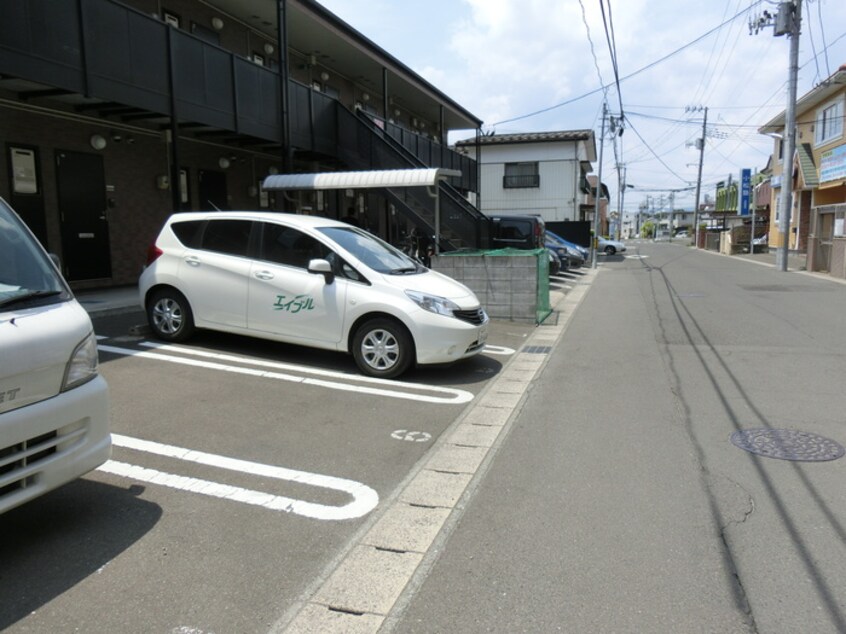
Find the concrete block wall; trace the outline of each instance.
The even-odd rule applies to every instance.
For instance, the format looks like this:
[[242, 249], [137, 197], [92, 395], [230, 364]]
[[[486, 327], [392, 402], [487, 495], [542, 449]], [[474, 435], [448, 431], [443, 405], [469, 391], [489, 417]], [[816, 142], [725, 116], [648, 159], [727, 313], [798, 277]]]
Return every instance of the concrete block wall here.
[[492, 318], [523, 322], [535, 323], [537, 319], [538, 301], [537, 297], [538, 279], [538, 264], [536, 256], [489, 256], [482, 254], [473, 255], [446, 255], [433, 257], [431, 268], [466, 285], [476, 294], [487, 313]]

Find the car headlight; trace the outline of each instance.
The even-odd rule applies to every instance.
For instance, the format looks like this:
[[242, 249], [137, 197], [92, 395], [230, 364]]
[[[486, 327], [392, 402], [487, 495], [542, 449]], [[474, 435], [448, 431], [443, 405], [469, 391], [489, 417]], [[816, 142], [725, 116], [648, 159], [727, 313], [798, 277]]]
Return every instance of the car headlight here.
[[425, 310], [438, 314], [448, 316], [453, 316], [453, 312], [461, 309], [458, 305], [446, 298], [426, 294], [421, 292], [406, 290], [406, 295], [419, 306]]
[[62, 386], [62, 391], [66, 391], [79, 386], [89, 381], [98, 375], [98, 354], [96, 341], [92, 332], [75, 348], [70, 358], [66, 368], [65, 375]]

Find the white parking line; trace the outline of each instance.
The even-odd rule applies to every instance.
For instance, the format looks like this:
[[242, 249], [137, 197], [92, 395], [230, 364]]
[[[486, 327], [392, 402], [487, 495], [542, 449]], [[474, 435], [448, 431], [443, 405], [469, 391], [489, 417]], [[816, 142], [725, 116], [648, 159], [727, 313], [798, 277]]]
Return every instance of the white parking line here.
[[[246, 363], [256, 366], [280, 369], [344, 380], [350, 382], [366, 383], [385, 386], [386, 389], [300, 376], [231, 365], [212, 361], [203, 361], [154, 352], [150, 352], [105, 345], [98, 345], [100, 350], [110, 353], [158, 360], [215, 370], [317, 386], [344, 391], [438, 404], [460, 404], [470, 402], [474, 397], [471, 392], [452, 388], [406, 383], [324, 370], [198, 350], [186, 347], [145, 342], [141, 345], [163, 351], [212, 359], [219, 361]], [[435, 396], [403, 390], [412, 390], [439, 394]]]
[[343, 492], [351, 496], [352, 501], [342, 506], [324, 505], [189, 477], [172, 474], [112, 460], [108, 461], [98, 469], [119, 476], [176, 489], [263, 507], [272, 510], [279, 510], [319, 520], [342, 520], [359, 518], [370, 512], [379, 502], [378, 494], [372, 488], [355, 481], [231, 458], [129, 437], [112, 433], [112, 441], [115, 446], [122, 447], [203, 465]]
[[513, 355], [515, 352], [515, 350], [507, 347], [490, 345], [486, 345], [483, 351], [486, 353], [496, 355]]

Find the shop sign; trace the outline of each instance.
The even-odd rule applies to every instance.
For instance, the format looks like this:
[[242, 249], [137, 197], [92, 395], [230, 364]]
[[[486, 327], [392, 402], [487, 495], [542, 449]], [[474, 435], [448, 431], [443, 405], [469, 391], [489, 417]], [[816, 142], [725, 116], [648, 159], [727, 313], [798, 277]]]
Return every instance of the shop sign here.
[[822, 153], [820, 163], [820, 183], [834, 180], [846, 178], [846, 145], [842, 145]]

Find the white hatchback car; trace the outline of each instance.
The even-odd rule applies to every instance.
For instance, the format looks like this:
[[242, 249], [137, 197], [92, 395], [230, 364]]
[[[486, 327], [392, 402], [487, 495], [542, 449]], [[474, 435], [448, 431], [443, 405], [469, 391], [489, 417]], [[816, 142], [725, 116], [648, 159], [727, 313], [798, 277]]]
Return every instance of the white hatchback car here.
[[197, 327], [351, 353], [361, 371], [369, 376], [394, 378], [412, 365], [449, 363], [478, 354], [484, 347], [490, 320], [472, 291], [455, 280], [430, 270], [368, 232], [345, 223], [324, 218], [272, 212], [193, 212], [171, 215], [148, 254], [148, 263], [139, 280], [139, 292], [154, 334], [165, 341], [184, 341]]

